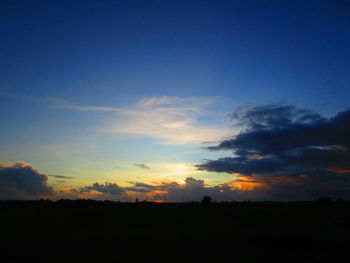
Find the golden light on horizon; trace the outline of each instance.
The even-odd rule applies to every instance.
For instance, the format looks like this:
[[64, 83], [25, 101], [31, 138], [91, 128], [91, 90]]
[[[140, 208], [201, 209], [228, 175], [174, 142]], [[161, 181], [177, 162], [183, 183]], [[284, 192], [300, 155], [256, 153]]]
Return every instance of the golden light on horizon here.
[[180, 179], [176, 181], [178, 184], [182, 185], [186, 183], [184, 179]]

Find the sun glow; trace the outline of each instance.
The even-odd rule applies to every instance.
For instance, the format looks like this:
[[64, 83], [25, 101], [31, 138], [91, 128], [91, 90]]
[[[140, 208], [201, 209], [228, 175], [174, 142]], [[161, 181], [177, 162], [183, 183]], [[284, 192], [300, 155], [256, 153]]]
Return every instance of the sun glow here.
[[170, 163], [166, 164], [163, 164], [161, 168], [164, 171], [160, 171], [159, 176], [158, 174], [157, 179], [161, 181], [168, 180], [179, 182], [183, 181], [186, 177], [191, 176], [197, 175], [203, 173], [202, 171], [197, 170], [193, 164], [187, 163]]
[[178, 175], [184, 175], [188, 174], [189, 170], [188, 167], [189, 169], [188, 165], [180, 164], [179, 164], [175, 166], [175, 173]]
[[184, 179], [180, 179], [176, 181], [178, 184], [182, 184], [181, 185], [186, 183]]

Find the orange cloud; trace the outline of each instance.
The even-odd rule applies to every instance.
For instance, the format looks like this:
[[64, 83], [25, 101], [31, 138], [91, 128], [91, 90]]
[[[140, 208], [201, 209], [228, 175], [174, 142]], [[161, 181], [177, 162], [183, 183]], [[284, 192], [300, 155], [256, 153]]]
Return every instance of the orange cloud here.
[[327, 170], [329, 171], [339, 173], [349, 173], [350, 171], [349, 169], [343, 169], [335, 168], [331, 168]]
[[266, 183], [259, 181], [256, 179], [252, 177], [244, 176], [239, 175], [239, 179], [232, 181], [233, 188], [243, 191], [251, 191], [257, 188], [266, 186]]

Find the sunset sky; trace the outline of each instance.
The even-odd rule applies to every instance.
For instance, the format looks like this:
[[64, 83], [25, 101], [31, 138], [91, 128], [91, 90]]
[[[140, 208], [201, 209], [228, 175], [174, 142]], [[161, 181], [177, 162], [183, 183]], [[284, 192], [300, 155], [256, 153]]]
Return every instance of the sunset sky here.
[[145, 199], [175, 201], [200, 200], [206, 193], [216, 200], [251, 199], [296, 200], [313, 199], [323, 196], [350, 198], [350, 190], [350, 102], [350, 2], [345, 0], [327, 1], [219, 1], [137, 1], [0, 0], [0, 108], [1, 118], [0, 141], [0, 199], [73, 198], [89, 198], [119, 200]]

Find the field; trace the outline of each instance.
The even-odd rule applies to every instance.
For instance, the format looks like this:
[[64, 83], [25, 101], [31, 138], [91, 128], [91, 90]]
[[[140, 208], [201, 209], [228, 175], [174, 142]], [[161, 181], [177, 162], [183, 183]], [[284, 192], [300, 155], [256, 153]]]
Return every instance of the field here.
[[34, 258], [36, 262], [72, 259], [77, 263], [92, 259], [98, 262], [120, 262], [123, 256], [139, 260], [151, 261], [190, 260], [197, 262], [207, 259], [219, 262], [259, 262], [263, 260], [278, 262], [345, 262], [341, 257], [347, 257], [350, 238], [350, 202], [334, 202], [326, 203], [308, 202], [288, 203], [268, 202], [214, 203], [205, 206], [199, 203], [122, 203], [83, 200], [62, 200], [54, 202], [53, 201], [0, 201], [1, 241], [2, 255], [10, 259], [6, 262], [14, 262], [18, 259]]

